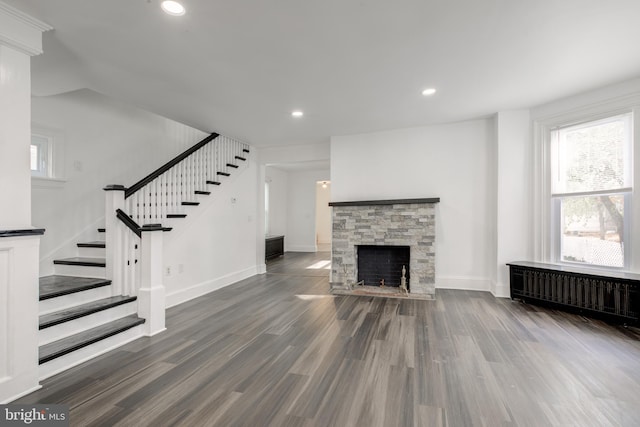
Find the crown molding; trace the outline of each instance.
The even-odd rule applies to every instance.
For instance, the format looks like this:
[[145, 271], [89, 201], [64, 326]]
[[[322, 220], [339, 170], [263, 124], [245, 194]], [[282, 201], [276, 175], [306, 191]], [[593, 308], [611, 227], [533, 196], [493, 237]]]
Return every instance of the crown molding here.
[[0, 2], [0, 10], [33, 28], [38, 30], [42, 32], [53, 30], [53, 27], [9, 5], [1, 1]]
[[13, 48], [26, 54], [32, 56], [42, 54], [42, 32], [53, 30], [53, 27], [1, 1], [0, 2], [0, 44]]

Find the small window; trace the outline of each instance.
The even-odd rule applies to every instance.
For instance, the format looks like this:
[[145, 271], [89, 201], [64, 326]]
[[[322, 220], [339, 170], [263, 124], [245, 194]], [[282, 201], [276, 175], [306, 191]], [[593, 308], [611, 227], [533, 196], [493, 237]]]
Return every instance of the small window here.
[[631, 113], [560, 128], [552, 132], [552, 193], [554, 248], [556, 261], [561, 262], [604, 267], [622, 268], [628, 266], [628, 249], [630, 216], [625, 214], [631, 204], [632, 186], [631, 182], [632, 158]]
[[43, 177], [51, 177], [52, 169], [51, 159], [52, 151], [51, 137], [33, 134], [31, 138], [30, 153], [31, 154], [30, 161], [32, 176]]

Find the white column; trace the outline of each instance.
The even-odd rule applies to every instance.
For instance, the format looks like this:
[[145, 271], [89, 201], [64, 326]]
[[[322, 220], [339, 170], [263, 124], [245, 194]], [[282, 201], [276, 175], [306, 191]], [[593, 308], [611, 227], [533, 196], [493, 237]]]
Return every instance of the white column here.
[[0, 403], [9, 402], [38, 388], [38, 305], [39, 239], [44, 230], [35, 230], [31, 224], [31, 183], [30, 160], [31, 108], [31, 85], [30, 56], [42, 53], [42, 32], [52, 28], [0, 1]]
[[495, 297], [506, 297], [510, 296], [509, 279], [509, 272], [506, 263], [516, 261], [531, 260], [532, 252], [532, 203], [531, 199], [532, 189], [532, 170], [530, 165], [533, 152], [531, 142], [530, 115], [528, 110], [511, 111], [499, 112], [496, 117], [496, 171], [497, 175], [496, 222], [496, 250], [497, 276], [491, 290]]
[[138, 292], [138, 312], [140, 317], [147, 319], [144, 325], [145, 331], [145, 335], [152, 336], [165, 330], [165, 289], [163, 283], [162, 268], [163, 270], [163, 231], [160, 225], [156, 224], [154, 225], [146, 225], [141, 228], [142, 232], [141, 247], [141, 286]]
[[126, 188], [121, 185], [110, 185], [103, 188], [106, 193], [105, 204], [105, 235], [106, 257], [106, 278], [112, 281], [112, 290], [114, 295], [119, 295], [123, 294], [123, 288], [125, 272], [124, 265], [124, 246], [122, 230], [124, 226], [115, 214], [118, 209], [124, 209], [125, 199], [124, 197]]
[[257, 273], [260, 274], [266, 273], [265, 250], [266, 225], [265, 222], [265, 190], [266, 166], [260, 163], [258, 170], [257, 178], [258, 180], [258, 200], [256, 212], [256, 227], [257, 231], [256, 240], [256, 259]]

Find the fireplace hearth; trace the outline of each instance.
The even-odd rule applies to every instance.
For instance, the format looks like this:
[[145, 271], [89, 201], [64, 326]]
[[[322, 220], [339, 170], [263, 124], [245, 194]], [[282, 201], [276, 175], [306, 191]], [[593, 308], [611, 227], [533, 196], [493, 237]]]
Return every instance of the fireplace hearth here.
[[[398, 286], [402, 272], [373, 272], [371, 278], [361, 277], [360, 254], [360, 247], [401, 247], [408, 248], [406, 267], [406, 275], [410, 295], [431, 298], [435, 297], [435, 243], [436, 215], [435, 204], [439, 202], [439, 198], [425, 199], [378, 200], [372, 201], [336, 202], [329, 203], [333, 207], [332, 254], [332, 270], [331, 275], [332, 289], [352, 289], [355, 284], [362, 280], [368, 285], [378, 286], [381, 279], [385, 278], [385, 286]], [[382, 274], [389, 277], [376, 277]]]

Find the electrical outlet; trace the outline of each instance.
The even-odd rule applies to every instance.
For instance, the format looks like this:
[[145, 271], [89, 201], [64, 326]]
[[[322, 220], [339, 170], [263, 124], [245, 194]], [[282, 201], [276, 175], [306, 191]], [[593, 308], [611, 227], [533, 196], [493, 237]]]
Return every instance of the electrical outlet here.
[[167, 266], [165, 272], [166, 276], [170, 276], [171, 274], [171, 267], [169, 266]]

